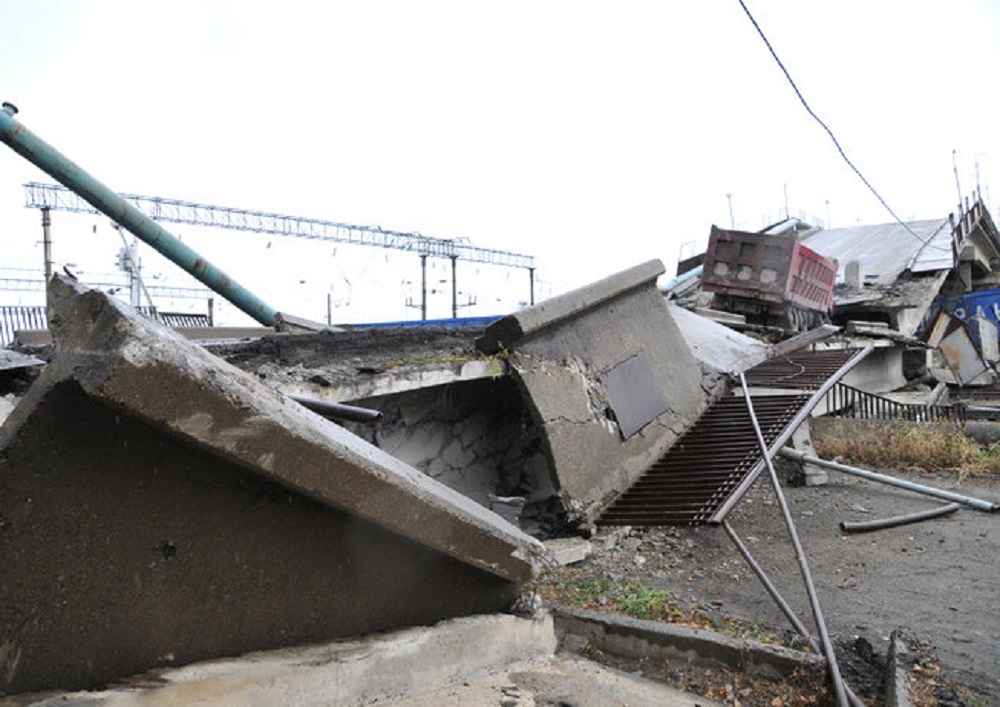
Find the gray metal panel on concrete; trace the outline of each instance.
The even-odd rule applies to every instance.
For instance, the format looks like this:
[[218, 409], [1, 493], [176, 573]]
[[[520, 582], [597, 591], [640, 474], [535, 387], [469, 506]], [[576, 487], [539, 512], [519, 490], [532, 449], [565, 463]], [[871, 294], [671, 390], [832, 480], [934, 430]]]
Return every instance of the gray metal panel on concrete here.
[[611, 407], [619, 424], [623, 438], [627, 439], [668, 410], [670, 406], [666, 395], [658, 381], [649, 359], [644, 353], [641, 352], [616, 366], [600, 378], [605, 387]]
[[[893, 283], [905, 271], [918, 261], [914, 259], [926, 249], [927, 254], [919, 259], [921, 268], [930, 269], [930, 264], [939, 261], [943, 254], [950, 253], [950, 245], [947, 251], [940, 251], [939, 231], [949, 232], [947, 219], [908, 222], [907, 226], [915, 233], [916, 237], [899, 223], [872, 225], [818, 231], [804, 238], [803, 243], [820, 254], [838, 259], [839, 263], [838, 282], [844, 281], [844, 269], [849, 262], [855, 260], [860, 261], [862, 280], [868, 284], [887, 285]], [[942, 267], [947, 268], [952, 266], [942, 261]]]

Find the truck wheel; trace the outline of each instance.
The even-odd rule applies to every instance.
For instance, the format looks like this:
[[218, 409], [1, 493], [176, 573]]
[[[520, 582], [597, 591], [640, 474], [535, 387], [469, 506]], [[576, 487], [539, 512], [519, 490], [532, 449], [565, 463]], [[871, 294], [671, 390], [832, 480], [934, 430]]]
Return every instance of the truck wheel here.
[[791, 331], [796, 332], [800, 331], [802, 326], [799, 310], [792, 306], [788, 306], [785, 312], [785, 328]]

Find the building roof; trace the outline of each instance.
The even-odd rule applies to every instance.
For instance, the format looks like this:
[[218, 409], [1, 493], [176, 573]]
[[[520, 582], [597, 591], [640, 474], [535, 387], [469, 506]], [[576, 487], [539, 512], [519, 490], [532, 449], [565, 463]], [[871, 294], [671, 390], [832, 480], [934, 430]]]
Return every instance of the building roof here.
[[907, 269], [914, 273], [947, 270], [955, 265], [951, 242], [951, 228], [948, 218], [931, 220], [910, 222], [906, 224], [912, 233], [900, 223], [893, 223], [817, 231], [803, 238], [802, 242], [815, 251], [839, 260], [838, 282], [844, 282], [844, 269], [849, 261], [860, 261], [863, 281], [870, 285], [892, 285]]

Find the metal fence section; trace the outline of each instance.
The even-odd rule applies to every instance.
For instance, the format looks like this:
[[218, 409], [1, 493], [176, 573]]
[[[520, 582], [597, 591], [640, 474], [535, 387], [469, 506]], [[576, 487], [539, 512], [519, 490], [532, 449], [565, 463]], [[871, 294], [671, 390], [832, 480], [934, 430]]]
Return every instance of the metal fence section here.
[[[6, 347], [13, 343], [17, 332], [31, 330], [39, 331], [48, 329], [47, 308], [43, 306], [0, 306], [0, 346]], [[156, 316], [165, 325], [176, 328], [185, 327], [209, 327], [213, 325], [210, 314], [195, 313], [155, 312]], [[155, 310], [148, 307], [141, 307], [138, 311], [146, 317], [153, 316]]]
[[864, 391], [844, 383], [837, 383], [826, 396], [826, 414], [832, 417], [881, 420], [897, 420], [921, 422], [944, 421], [965, 422], [967, 409], [964, 404], [942, 405], [929, 405], [899, 402], [882, 396]]
[[47, 312], [45, 306], [0, 306], [0, 345], [7, 346], [13, 342], [17, 331], [22, 330], [43, 330], [48, 328]]

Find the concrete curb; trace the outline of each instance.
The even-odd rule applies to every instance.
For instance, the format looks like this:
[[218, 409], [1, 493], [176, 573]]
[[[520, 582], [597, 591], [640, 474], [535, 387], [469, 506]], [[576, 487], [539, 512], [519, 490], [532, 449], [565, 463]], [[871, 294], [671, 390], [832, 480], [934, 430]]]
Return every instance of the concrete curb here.
[[525, 308], [505, 317], [490, 325], [476, 343], [479, 350], [488, 355], [496, 354], [503, 347], [509, 347], [524, 338], [535, 334], [547, 328], [553, 327], [585, 312], [597, 308], [614, 298], [652, 282], [666, 271], [660, 260], [651, 260], [591, 284], [552, 298], [541, 303]]
[[13, 697], [11, 704], [39, 707], [132, 707], [136, 705], [163, 707], [209, 704], [217, 707], [263, 705], [369, 704], [428, 691], [447, 683], [467, 681], [488, 671], [501, 670], [516, 661], [553, 656], [557, 644], [551, 614], [536, 620], [498, 614], [459, 618], [431, 626], [402, 630], [380, 635], [313, 646], [249, 654], [238, 658], [203, 662], [137, 677], [132, 684], [114, 690]]
[[805, 667], [824, 671], [826, 662], [822, 656], [748, 640], [738, 640], [709, 631], [565, 607], [553, 607], [553, 613], [561, 646], [571, 652], [577, 652], [573, 649], [588, 644], [606, 653], [627, 658], [651, 658], [679, 661], [710, 667], [723, 666], [735, 671], [747, 672], [774, 679], [786, 678]]
[[914, 707], [909, 697], [909, 691], [907, 685], [907, 657], [908, 651], [906, 646], [895, 631], [891, 635], [888, 649], [885, 692], [886, 696], [886, 707]]

